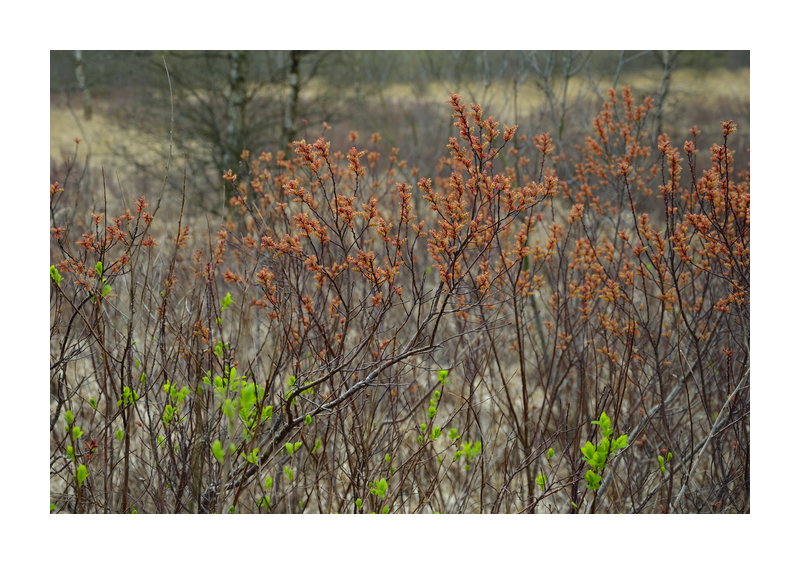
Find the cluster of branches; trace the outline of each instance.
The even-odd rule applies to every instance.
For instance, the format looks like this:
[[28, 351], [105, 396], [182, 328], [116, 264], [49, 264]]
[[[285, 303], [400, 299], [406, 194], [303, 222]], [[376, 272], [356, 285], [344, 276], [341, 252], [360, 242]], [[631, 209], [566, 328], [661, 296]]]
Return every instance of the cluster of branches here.
[[[663, 134], [654, 148], [647, 127], [653, 100], [636, 103], [629, 89], [611, 90], [580, 153], [560, 155], [550, 134], [527, 136], [451, 96], [454, 133], [434, 177], [422, 177], [392, 148], [386, 157], [379, 134], [339, 152], [323, 137], [295, 142], [292, 151], [239, 155], [247, 169], [225, 171], [231, 217], [207, 241], [183, 221], [160, 228], [144, 197], [117, 216], [95, 211], [85, 229], [66, 214], [79, 196], [74, 175], [51, 185], [52, 250], [51, 333], [51, 497], [54, 510], [76, 512], [745, 512], [749, 510], [749, 172], [736, 172], [728, 140], [737, 127], [724, 121], [721, 140], [704, 155], [698, 148], [700, 130], [679, 149]], [[614, 440], [609, 462], [583, 443], [594, 439], [598, 417], [605, 437], [612, 437], [611, 421], [627, 437]], [[556, 167], [571, 171], [569, 181], [558, 178]]]

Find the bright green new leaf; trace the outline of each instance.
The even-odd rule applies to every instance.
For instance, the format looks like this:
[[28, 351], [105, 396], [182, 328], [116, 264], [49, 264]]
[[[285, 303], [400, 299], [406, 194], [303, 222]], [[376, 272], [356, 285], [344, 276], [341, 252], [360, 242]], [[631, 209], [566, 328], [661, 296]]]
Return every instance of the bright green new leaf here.
[[165, 407], [164, 412], [162, 416], [162, 419], [165, 425], [169, 425], [172, 421], [175, 413], [175, 410], [173, 406], [168, 403]]
[[373, 488], [369, 491], [374, 495], [376, 495], [382, 499], [384, 499], [388, 488], [388, 484], [385, 478], [381, 478], [381, 479], [375, 482]]
[[51, 278], [57, 286], [61, 286], [60, 285], [63, 279], [58, 270], [55, 266], [51, 265], [50, 270], [50, 276]]
[[595, 490], [599, 489], [601, 481], [600, 475], [596, 474], [592, 470], [588, 470], [585, 475], [585, 478], [587, 482], [587, 487]]
[[230, 292], [229, 292], [222, 298], [221, 303], [221, 311], [224, 311], [233, 304], [233, 301]]
[[628, 438], [627, 435], [621, 435], [615, 439], [612, 443], [611, 448], [612, 452], [618, 449], [622, 449], [627, 447], [627, 442]]
[[83, 483], [88, 476], [88, 471], [85, 465], [82, 464], [77, 467], [76, 476], [78, 487], [81, 487]]
[[608, 415], [604, 411], [600, 417], [598, 421], [593, 421], [590, 423], [600, 426], [604, 437], [608, 437], [613, 433], [613, 429], [611, 427], [611, 421]]
[[236, 414], [236, 407], [235, 403], [232, 399], [228, 398], [223, 401], [222, 410], [224, 414], [230, 421], [234, 421]]
[[220, 341], [215, 346], [214, 351], [215, 355], [219, 358], [222, 358], [224, 349], [224, 345], [225, 344]]
[[221, 444], [220, 440], [215, 440], [211, 447], [213, 453], [219, 464], [223, 464], [225, 454]]
[[537, 476], [536, 481], [536, 482], [543, 490], [545, 487], [546, 483], [546, 479], [545, 474], [541, 473]]

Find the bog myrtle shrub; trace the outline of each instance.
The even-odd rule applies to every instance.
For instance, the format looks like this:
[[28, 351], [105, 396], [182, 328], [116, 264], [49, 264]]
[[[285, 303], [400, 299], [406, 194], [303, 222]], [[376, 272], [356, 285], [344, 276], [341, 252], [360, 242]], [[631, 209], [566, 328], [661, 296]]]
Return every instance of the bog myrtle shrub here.
[[161, 201], [109, 202], [83, 216], [78, 206], [80, 178], [68, 173], [51, 185], [51, 512], [259, 513], [572, 512], [749, 512], [749, 169], [727, 145], [737, 126], [725, 120], [718, 132], [689, 131], [689, 140], [676, 144], [664, 133], [650, 146], [650, 99], [637, 102], [628, 88], [610, 92], [581, 145], [558, 152], [548, 132], [524, 135], [452, 95], [453, 131], [435, 171], [424, 174], [374, 135], [364, 142], [352, 131], [350, 147], [333, 147], [324, 137], [294, 142], [294, 153], [242, 153], [243, 168], [223, 172], [231, 194], [225, 222], [213, 229], [183, 214], [161, 220]]

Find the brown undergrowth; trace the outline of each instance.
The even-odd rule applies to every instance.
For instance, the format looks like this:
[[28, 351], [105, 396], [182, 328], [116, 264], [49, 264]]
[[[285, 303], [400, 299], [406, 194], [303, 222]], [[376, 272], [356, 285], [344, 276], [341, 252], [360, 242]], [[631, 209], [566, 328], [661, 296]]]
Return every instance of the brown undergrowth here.
[[[83, 214], [77, 165], [68, 165], [51, 187], [51, 504], [58, 512], [284, 512], [502, 513], [521, 512], [749, 512], [749, 165], [728, 147], [737, 125], [727, 120], [718, 132], [691, 131], [687, 140], [675, 145], [665, 134], [651, 147], [649, 99], [637, 103], [626, 88], [610, 94], [581, 146], [559, 154], [547, 132], [527, 137], [452, 95], [453, 132], [434, 175], [424, 178], [396, 149], [381, 155], [379, 135], [336, 149], [324, 138], [294, 142], [294, 153], [241, 154], [246, 167], [223, 174], [231, 193], [228, 220], [212, 230], [199, 228], [181, 213], [174, 223], [159, 224], [160, 200], [105, 203]], [[592, 455], [604, 436], [620, 438], [600, 464]]]

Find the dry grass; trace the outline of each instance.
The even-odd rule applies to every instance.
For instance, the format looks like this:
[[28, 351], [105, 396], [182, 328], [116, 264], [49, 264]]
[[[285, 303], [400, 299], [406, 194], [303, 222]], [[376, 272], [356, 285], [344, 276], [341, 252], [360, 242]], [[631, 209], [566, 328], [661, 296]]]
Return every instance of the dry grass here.
[[[153, 150], [154, 143], [161, 143], [160, 151], [167, 149], [168, 139], [156, 140], [143, 133], [133, 124], [122, 124], [108, 117], [108, 112], [102, 101], [96, 102], [94, 116], [90, 121], [85, 120], [79, 107], [70, 107], [56, 101], [50, 107], [50, 158], [57, 160], [74, 152], [74, 138], [81, 138], [95, 165], [122, 172], [131, 164], [119, 157], [122, 148], [152, 164], [163, 164], [160, 160], [163, 154]], [[722, 103], [749, 105], [750, 77], [749, 69], [718, 70], [701, 73], [691, 70], [678, 70], [673, 73], [667, 110], [678, 126], [686, 125], [678, 108], [699, 107]], [[402, 102], [412, 100], [427, 102], [439, 107], [455, 89], [480, 102], [501, 122], [514, 122], [510, 97], [511, 83], [496, 82], [485, 88], [483, 84], [452, 84], [438, 82], [425, 85], [411, 84], [395, 84], [385, 87], [384, 98], [388, 101]], [[523, 112], [535, 114], [546, 102], [544, 93], [529, 79], [519, 88], [518, 103]], [[603, 96], [612, 83], [607, 80], [592, 84], [585, 77], [577, 76], [570, 81], [568, 96], [572, 102], [595, 92]], [[644, 71], [623, 77], [626, 84], [630, 84], [636, 93], [655, 92], [661, 79], [660, 71]], [[311, 83], [307, 94], [312, 95], [323, 86]], [[741, 124], [748, 133], [750, 124]]]

